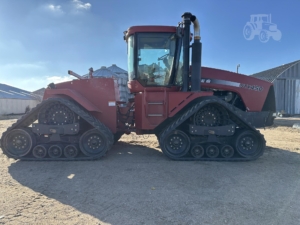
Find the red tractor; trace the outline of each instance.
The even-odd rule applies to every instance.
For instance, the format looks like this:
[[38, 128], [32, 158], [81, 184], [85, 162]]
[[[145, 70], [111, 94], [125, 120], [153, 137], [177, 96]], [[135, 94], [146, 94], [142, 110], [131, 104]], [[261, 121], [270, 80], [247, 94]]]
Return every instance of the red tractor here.
[[[128, 53], [128, 74], [129, 78], [128, 87], [134, 97], [127, 102], [120, 101], [117, 79], [111, 78], [96, 78], [84, 79], [80, 78], [73, 81], [50, 85], [45, 92], [43, 102], [20, 119], [3, 133], [1, 140], [2, 151], [10, 158], [27, 160], [77, 160], [96, 159], [102, 157], [124, 133], [136, 132], [137, 135], [150, 134], [155, 134], [158, 138], [161, 149], [165, 155], [174, 160], [205, 160], [230, 161], [253, 160], [262, 155], [265, 147], [265, 139], [255, 128], [273, 125], [275, 107], [274, 90], [272, 84], [255, 78], [217, 69], [201, 67], [201, 48], [199, 23], [195, 16], [190, 13], [184, 13], [182, 22], [177, 27], [169, 26], [132, 26], [124, 34], [124, 39], [127, 43]], [[194, 36], [190, 32], [190, 26], [192, 22], [194, 26]]]

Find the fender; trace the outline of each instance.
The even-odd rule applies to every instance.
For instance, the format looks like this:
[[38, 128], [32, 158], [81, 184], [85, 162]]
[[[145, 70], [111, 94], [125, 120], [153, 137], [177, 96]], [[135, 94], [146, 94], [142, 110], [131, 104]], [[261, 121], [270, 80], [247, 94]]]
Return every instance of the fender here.
[[91, 111], [102, 113], [99, 108], [98, 108], [87, 99], [79, 93], [73, 90], [69, 89], [46, 89], [43, 100], [50, 98], [57, 97], [67, 96], [74, 100], [86, 109], [86, 110]]

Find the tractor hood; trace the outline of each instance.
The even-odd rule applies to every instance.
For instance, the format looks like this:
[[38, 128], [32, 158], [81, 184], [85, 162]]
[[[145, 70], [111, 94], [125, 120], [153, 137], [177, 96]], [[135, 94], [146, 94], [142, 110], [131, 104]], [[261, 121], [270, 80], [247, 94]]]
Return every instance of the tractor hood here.
[[201, 79], [202, 89], [207, 89], [222, 90], [231, 91], [236, 93], [240, 95], [243, 100], [248, 107], [247, 111], [258, 111], [262, 110], [263, 105], [266, 98], [268, 94], [270, 88], [273, 84], [253, 77], [223, 70], [205, 67], [202, 67], [202, 77]]

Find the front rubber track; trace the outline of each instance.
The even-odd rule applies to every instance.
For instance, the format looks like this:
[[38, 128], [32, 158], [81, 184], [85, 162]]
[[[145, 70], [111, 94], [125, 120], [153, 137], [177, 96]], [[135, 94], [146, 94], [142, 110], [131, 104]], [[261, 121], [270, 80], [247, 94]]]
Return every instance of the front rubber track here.
[[[248, 118], [243, 118], [241, 110], [216, 97], [212, 96], [213, 97], [202, 97], [196, 100], [192, 106], [188, 108], [181, 112], [177, 119], [167, 126], [158, 136], [159, 143], [162, 150], [164, 154], [168, 157], [173, 160], [186, 161], [247, 161], [254, 160], [260, 157], [263, 153], [265, 146], [265, 140], [263, 135], [250, 124], [252, 123], [246, 119]], [[243, 131], [247, 130], [255, 133], [259, 141], [259, 145], [261, 149], [259, 152], [252, 157], [244, 157], [236, 152], [233, 157], [229, 158], [218, 157], [214, 158], [205, 157], [197, 158], [193, 157], [190, 152], [194, 145], [190, 146], [189, 153], [184, 155], [185, 156], [178, 157], [168, 154], [164, 146], [164, 142], [168, 135], [174, 131], [182, 124], [186, 121], [200, 109], [209, 104], [216, 104], [221, 106], [225, 108], [228, 112], [231, 120], [239, 127], [243, 129]], [[228, 137], [228, 141], [223, 145], [232, 144], [232, 139], [238, 135], [237, 131], [233, 137]], [[211, 142], [211, 143], [208, 142], [204, 143], [200, 144], [204, 146], [211, 145], [218, 145], [217, 143]], [[235, 130], [238, 131], [238, 129]]]

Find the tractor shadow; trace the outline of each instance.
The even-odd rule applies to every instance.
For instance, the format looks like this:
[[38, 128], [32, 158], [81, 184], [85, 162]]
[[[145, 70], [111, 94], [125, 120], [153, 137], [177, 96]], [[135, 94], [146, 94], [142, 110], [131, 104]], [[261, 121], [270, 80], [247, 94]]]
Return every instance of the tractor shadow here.
[[[300, 154], [267, 147], [265, 154], [257, 160], [248, 162], [178, 162], [170, 160], [164, 156], [160, 150], [139, 145], [129, 144], [121, 141], [113, 147], [106, 156], [99, 160], [93, 161], [67, 162], [39, 162], [17, 161], [9, 166], [9, 174], [20, 184], [63, 204], [73, 207], [80, 212], [88, 214], [104, 222], [115, 224], [144, 224], [150, 221], [154, 224], [172, 224], [176, 222], [180, 224], [186, 223], [186, 218], [192, 216], [199, 221], [202, 218], [199, 209], [204, 213], [218, 213], [218, 205], [213, 209], [206, 206], [213, 199], [218, 199], [220, 205], [235, 204], [231, 195], [238, 195], [235, 190], [241, 190], [248, 193], [263, 192], [258, 195], [254, 193], [252, 197], [266, 201], [275, 191], [273, 183], [283, 178], [283, 185], [288, 184], [292, 185], [296, 182], [293, 177], [285, 175], [300, 169]], [[232, 209], [242, 213], [239, 205], [233, 205]], [[188, 206], [182, 202], [189, 202]], [[224, 196], [228, 196], [228, 201]], [[255, 186], [256, 182], [260, 184]]]

